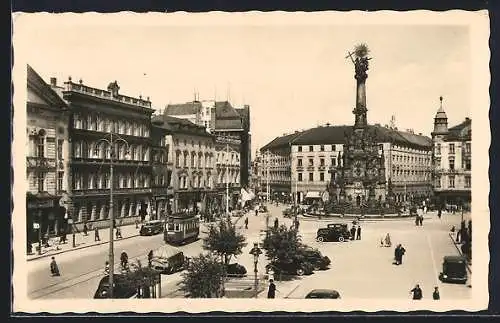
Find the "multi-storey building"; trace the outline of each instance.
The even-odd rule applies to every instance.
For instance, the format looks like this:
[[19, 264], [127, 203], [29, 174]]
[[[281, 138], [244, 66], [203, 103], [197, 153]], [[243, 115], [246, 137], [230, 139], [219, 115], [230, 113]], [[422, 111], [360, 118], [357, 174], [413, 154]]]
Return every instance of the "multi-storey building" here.
[[251, 154], [250, 108], [247, 104], [242, 108], [235, 108], [227, 101], [212, 101], [208, 100], [200, 101], [196, 98], [195, 101], [181, 104], [168, 104], [163, 114], [175, 117], [191, 121], [191, 122], [204, 127], [211, 133], [218, 137], [225, 136], [232, 138], [236, 136], [239, 137], [240, 143], [239, 151], [241, 156], [240, 171], [240, 182], [243, 187], [247, 187], [250, 170]]
[[216, 179], [218, 195], [218, 205], [224, 210], [227, 203], [230, 209], [234, 209], [237, 205], [240, 195], [241, 184], [240, 181], [241, 162], [240, 155], [241, 142], [239, 136], [232, 136], [228, 134], [222, 136], [216, 136], [215, 139], [216, 165], [216, 171], [217, 177]]
[[442, 97], [440, 97], [440, 107], [434, 119], [434, 131], [432, 132], [433, 150], [433, 174], [434, 178], [433, 182], [435, 197], [440, 205], [447, 204], [470, 207], [471, 197], [471, 119], [467, 118], [462, 122], [454, 127], [448, 128], [448, 119], [442, 105]]
[[[269, 178], [271, 193], [285, 190], [300, 202], [307, 200], [321, 199], [322, 195], [331, 179], [332, 175], [342, 163], [345, 135], [351, 130], [351, 126], [333, 126], [327, 123], [326, 125], [295, 133], [278, 137], [261, 149], [262, 155], [269, 151], [270, 158], [269, 177], [265, 165], [265, 157], [261, 168], [262, 188], [265, 184]], [[396, 129], [377, 125], [368, 125], [368, 131], [375, 134], [380, 151], [384, 153], [385, 159], [386, 181], [391, 180], [396, 201], [403, 202], [427, 198], [432, 195], [431, 178], [431, 139], [420, 134], [415, 134], [410, 131], [403, 132]]]
[[154, 218], [161, 218], [168, 214], [172, 213], [172, 201], [174, 197], [174, 190], [171, 182], [173, 165], [173, 159], [170, 153], [170, 147], [167, 143], [167, 137], [170, 133], [166, 127], [162, 127], [163, 121], [158, 124], [153, 121], [151, 131], [151, 152], [152, 174], [152, 188], [153, 212]]
[[[157, 127], [164, 129], [167, 132], [165, 137], [168, 150], [168, 156], [172, 156], [172, 168], [171, 179], [169, 184], [172, 188], [174, 196], [171, 202], [173, 212], [182, 212], [186, 211], [197, 212], [204, 212], [207, 208], [211, 207], [215, 183], [216, 172], [215, 167], [215, 146], [214, 137], [206, 131], [204, 127], [195, 124], [187, 120], [166, 115], [162, 115], [153, 117], [153, 124]], [[171, 160], [167, 159], [167, 165]]]
[[60, 209], [59, 202], [61, 198], [65, 193], [68, 187], [69, 165], [68, 134], [68, 127], [69, 113], [67, 105], [49, 85], [28, 64], [27, 69], [27, 150], [26, 154], [27, 170], [26, 176], [28, 184], [26, 197], [27, 215], [27, 233], [28, 241], [38, 241], [38, 229], [41, 234], [57, 234], [59, 230], [65, 227], [65, 212]]
[[[144, 218], [151, 213], [151, 171], [150, 152], [151, 116], [153, 112], [149, 99], [135, 98], [120, 94], [117, 81], [110, 83], [106, 90], [85, 86], [81, 80], [76, 84], [69, 78], [63, 89], [53, 83], [53, 88], [57, 89], [69, 104], [71, 115], [69, 125], [72, 157], [71, 162], [72, 183], [69, 187], [70, 213], [75, 222], [93, 222], [93, 227], [107, 227], [110, 214], [110, 189], [113, 184], [114, 196], [113, 212], [118, 225], [135, 221], [137, 216]], [[111, 164], [115, 170], [111, 174]]]

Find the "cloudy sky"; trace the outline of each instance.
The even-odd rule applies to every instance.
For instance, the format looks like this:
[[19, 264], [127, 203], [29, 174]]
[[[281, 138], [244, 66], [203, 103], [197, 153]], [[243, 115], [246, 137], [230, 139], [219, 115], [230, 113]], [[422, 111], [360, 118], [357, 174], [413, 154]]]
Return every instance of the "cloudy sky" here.
[[367, 84], [368, 119], [370, 123], [388, 124], [393, 114], [399, 129], [409, 129], [431, 135], [434, 116], [439, 106], [439, 96], [444, 96], [444, 106], [451, 125], [458, 123], [471, 113], [471, 73], [469, 29], [463, 26], [387, 25], [292, 24], [227, 25], [207, 24], [158, 25], [146, 24], [110, 24], [103, 21], [86, 19], [79, 23], [61, 24], [52, 16], [48, 24], [40, 23], [17, 29], [17, 34], [25, 45], [22, 49], [28, 63], [47, 81], [54, 75], [60, 84], [71, 75], [74, 80], [82, 79], [85, 85], [104, 89], [110, 81], [117, 80], [123, 94], [131, 96], [149, 96], [155, 109], [162, 109], [167, 103], [179, 103], [192, 100], [195, 88], [201, 99], [229, 100], [236, 106], [248, 103], [251, 107], [252, 147], [253, 151], [279, 135], [327, 123], [338, 124], [353, 124], [352, 109], [355, 103], [355, 89], [354, 68], [345, 56], [357, 43], [364, 42], [370, 47], [372, 57]]

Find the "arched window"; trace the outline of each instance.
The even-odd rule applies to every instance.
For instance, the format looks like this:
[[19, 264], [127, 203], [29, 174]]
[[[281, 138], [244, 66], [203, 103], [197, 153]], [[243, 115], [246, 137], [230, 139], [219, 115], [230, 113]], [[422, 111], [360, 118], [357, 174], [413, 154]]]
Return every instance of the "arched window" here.
[[82, 143], [80, 141], [76, 141], [74, 145], [74, 147], [75, 157], [79, 158], [82, 157]]
[[80, 114], [79, 113], [75, 113], [74, 116], [74, 127], [77, 129], [81, 129], [82, 127], [82, 118]]

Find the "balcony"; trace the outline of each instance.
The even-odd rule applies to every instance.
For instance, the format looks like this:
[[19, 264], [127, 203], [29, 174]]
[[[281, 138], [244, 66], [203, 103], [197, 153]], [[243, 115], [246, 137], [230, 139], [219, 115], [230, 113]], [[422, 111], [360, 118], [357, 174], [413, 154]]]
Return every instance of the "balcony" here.
[[314, 166], [312, 165], [308, 166], [307, 165], [307, 170], [310, 171], [314, 171]]
[[[102, 188], [100, 189], [74, 189], [73, 191], [73, 195], [75, 196], [98, 195], [109, 195], [110, 193], [110, 188]], [[151, 193], [152, 188], [115, 188], [113, 192], [114, 195], [137, 194], [140, 194]]]
[[321, 171], [323, 171], [327, 169], [327, 166], [325, 165], [321, 165], [317, 168]]
[[[110, 159], [95, 158], [77, 157], [73, 157], [71, 163], [74, 165], [108, 165], [111, 163]], [[151, 166], [150, 161], [127, 160], [120, 159], [113, 161], [113, 166], [117, 167], [121, 166], [128, 167], [146, 167]]]
[[27, 168], [35, 168], [43, 170], [55, 170], [56, 168], [56, 161], [54, 158], [36, 157], [27, 157]]

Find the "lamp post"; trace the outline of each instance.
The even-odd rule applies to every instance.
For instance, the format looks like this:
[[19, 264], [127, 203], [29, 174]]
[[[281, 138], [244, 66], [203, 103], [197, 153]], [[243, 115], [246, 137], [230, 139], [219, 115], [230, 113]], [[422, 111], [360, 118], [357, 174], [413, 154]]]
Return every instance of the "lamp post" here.
[[262, 254], [262, 252], [260, 248], [258, 247], [258, 243], [254, 243], [254, 245], [250, 252], [250, 254], [254, 256], [254, 285], [255, 297], [257, 297], [258, 289], [258, 276], [257, 278], [258, 271], [257, 267], [260, 254]]
[[114, 226], [114, 212], [113, 208], [114, 204], [113, 198], [114, 180], [113, 176], [114, 174], [114, 147], [116, 142], [121, 141], [126, 144], [127, 148], [126, 153], [128, 156], [129, 146], [127, 141], [118, 135], [113, 133], [115, 129], [111, 129], [109, 135], [109, 139], [101, 138], [98, 142], [102, 141], [107, 143], [110, 148], [110, 199], [109, 234], [109, 287], [109, 298], [113, 298], [114, 288]]

